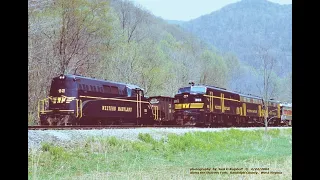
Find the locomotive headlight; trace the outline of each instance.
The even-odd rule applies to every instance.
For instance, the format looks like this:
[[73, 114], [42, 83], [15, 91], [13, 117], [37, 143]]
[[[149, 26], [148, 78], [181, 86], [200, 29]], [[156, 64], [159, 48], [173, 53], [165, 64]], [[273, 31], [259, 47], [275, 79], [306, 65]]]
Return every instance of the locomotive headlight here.
[[59, 77], [59, 79], [65, 79], [65, 77], [62, 73]]
[[201, 98], [195, 98], [195, 102], [201, 102]]

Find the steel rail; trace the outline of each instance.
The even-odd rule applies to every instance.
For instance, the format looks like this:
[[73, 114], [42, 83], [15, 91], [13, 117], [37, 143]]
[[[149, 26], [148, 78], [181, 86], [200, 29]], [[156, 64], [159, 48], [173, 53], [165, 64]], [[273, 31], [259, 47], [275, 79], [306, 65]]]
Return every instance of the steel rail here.
[[66, 129], [70, 130], [71, 129], [120, 129], [139, 128], [150, 128], [154, 127], [159, 128], [191, 128], [196, 126], [188, 126], [170, 125], [78, 125], [62, 126], [58, 125], [60, 126], [41, 125], [36, 125], [34, 126], [28, 126], [28, 130], [47, 130]]
[[[100, 129], [126, 129], [145, 128], [258, 128], [256, 127], [212, 127], [204, 126], [202, 127], [190, 125], [186, 126], [188, 125], [82, 125], [62, 126], [58, 126], [40, 125], [36, 125], [34, 126], [28, 126], [28, 130], [81, 130]], [[288, 127], [286, 126], [278, 126], [275, 128]], [[276, 127], [270, 126], [267, 128], [274, 128]], [[260, 126], [260, 128], [264, 128], [265, 127]]]

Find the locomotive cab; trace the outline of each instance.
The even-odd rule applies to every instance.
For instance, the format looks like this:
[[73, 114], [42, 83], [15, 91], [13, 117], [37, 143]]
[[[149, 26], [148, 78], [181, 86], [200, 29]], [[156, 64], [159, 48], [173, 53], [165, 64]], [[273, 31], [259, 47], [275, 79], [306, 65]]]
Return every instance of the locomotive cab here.
[[206, 94], [206, 87], [200, 86], [190, 86], [192, 87], [187, 87], [181, 88], [178, 90], [178, 94], [175, 95], [175, 103], [179, 104], [188, 103], [200, 103], [204, 101], [204, 96], [202, 95]]
[[144, 97], [143, 89], [140, 88], [140, 87], [133, 85], [127, 85], [126, 90], [127, 88], [127, 96], [130, 97], [137, 97], [137, 95], [142, 96], [140, 97]]
[[59, 76], [52, 79], [49, 95], [50, 96], [40, 101], [38, 105], [40, 121], [41, 124], [46, 124], [53, 125], [57, 124], [64, 123], [64, 125], [72, 124], [73, 117], [78, 114], [79, 103], [77, 99], [78, 95], [78, 91], [77, 86], [76, 79], [69, 76], [62, 75]]
[[191, 125], [202, 124], [204, 120], [204, 112], [203, 110], [205, 98], [204, 99], [204, 94], [206, 94], [207, 88], [203, 86], [190, 86], [188, 87], [180, 88], [175, 96], [174, 104], [175, 108], [175, 113], [174, 115], [176, 120], [178, 124], [185, 125]]
[[49, 100], [49, 110], [56, 110], [71, 109], [75, 109], [76, 104], [72, 103], [71, 103], [78, 95], [77, 85], [75, 81], [77, 81], [75, 79], [67, 78], [63, 75], [61, 75], [57, 78], [54, 78], [52, 81], [49, 95], [51, 100], [50, 102]]

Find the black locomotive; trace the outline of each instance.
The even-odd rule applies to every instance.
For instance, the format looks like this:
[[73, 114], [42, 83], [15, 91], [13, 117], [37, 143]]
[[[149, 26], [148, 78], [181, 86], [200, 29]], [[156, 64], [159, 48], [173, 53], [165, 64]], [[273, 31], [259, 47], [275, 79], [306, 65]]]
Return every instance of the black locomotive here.
[[52, 79], [49, 97], [40, 101], [38, 111], [39, 109], [40, 124], [45, 125], [78, 125], [85, 124], [118, 124], [131, 123], [136, 124], [153, 123], [149, 120], [153, 118], [152, 107], [144, 96], [143, 89], [137, 86], [133, 85], [114, 82], [73, 75], [61, 75]]
[[[264, 117], [266, 113], [271, 119], [269, 124], [273, 126], [286, 125], [291, 125], [292, 117], [288, 107], [284, 107], [277, 101], [271, 100], [266, 103], [260, 97], [238, 93], [214, 86], [200, 85], [194, 85], [193, 83], [189, 86], [180, 88], [174, 97], [161, 96], [145, 97], [143, 89], [135, 85], [120, 83], [74, 75], [61, 75], [52, 79], [49, 97], [39, 101], [38, 107], [40, 122], [41, 125], [109, 125], [134, 124], [138, 125], [149, 124], [170, 124], [221, 127], [234, 126], [262, 126]], [[264, 112], [263, 104], [267, 104], [268, 111]], [[287, 113], [286, 116], [282, 113]]]
[[239, 108], [238, 110], [240, 95], [230, 91], [228, 91], [226, 89], [210, 86], [202, 86], [204, 85], [197, 86], [191, 85], [191, 86], [180, 88], [178, 92], [175, 96], [175, 112], [174, 116], [178, 124], [185, 125], [201, 125], [222, 126], [235, 124], [237, 120], [239, 112]]
[[227, 90], [226, 89], [212, 86], [202, 85], [196, 85], [192, 84], [192, 85], [185, 87], [179, 89], [178, 94], [175, 95], [175, 111], [174, 116], [177, 124], [186, 125], [221, 127], [241, 126], [245, 127], [254, 126], [263, 126], [265, 113], [267, 114], [270, 126], [278, 126], [285, 123], [280, 119], [281, 115], [280, 108], [280, 103], [271, 99], [266, 103], [268, 107], [266, 113], [263, 109], [263, 98], [256, 96], [243, 94]]

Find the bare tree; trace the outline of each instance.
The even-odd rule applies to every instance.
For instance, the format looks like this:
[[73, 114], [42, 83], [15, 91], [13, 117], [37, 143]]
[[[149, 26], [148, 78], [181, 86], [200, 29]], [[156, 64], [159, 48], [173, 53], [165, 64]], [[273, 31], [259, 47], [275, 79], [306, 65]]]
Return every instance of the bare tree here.
[[273, 70], [275, 63], [275, 58], [271, 55], [269, 47], [261, 45], [258, 45], [257, 48], [256, 54], [258, 59], [261, 64], [261, 66], [260, 71], [262, 80], [261, 80], [260, 84], [256, 84], [259, 90], [263, 100], [262, 102], [263, 104], [262, 109], [264, 112], [263, 123], [265, 127], [265, 132], [267, 132], [267, 128], [270, 121], [277, 117], [275, 116], [270, 116], [268, 115], [274, 111], [275, 110], [269, 111], [268, 107], [271, 96], [272, 98], [275, 94], [276, 85], [275, 80], [273, 74]]
[[39, 100], [44, 98], [48, 95], [50, 87], [51, 78], [61, 73], [75, 73], [78, 71], [86, 72], [92, 66], [95, 59], [99, 58], [97, 56], [99, 49], [102, 45], [102, 41], [107, 37], [110, 27], [108, 26], [109, 20], [107, 16], [108, 8], [107, 4], [99, 0], [93, 2], [89, 2], [84, 0], [76, 0], [64, 1], [60, 0], [54, 1], [34, 1], [30, 0], [28, 3], [28, 114], [35, 122], [37, 109], [37, 104]]
[[45, 29], [49, 30], [51, 25], [55, 22], [53, 18], [49, 18], [45, 19], [40, 15], [48, 6], [53, 5], [47, 1], [41, 1], [41, 3], [36, 1], [28, 1], [28, 119], [28, 123], [32, 124], [36, 123], [36, 117], [37, 107], [39, 99], [42, 99], [47, 96], [50, 87], [51, 79], [58, 72], [58, 68], [59, 64], [57, 62], [53, 57], [52, 46], [52, 42], [48, 39], [45, 36], [42, 32]]
[[121, 0], [118, 2], [116, 2], [116, 7], [118, 15], [120, 19], [121, 24], [122, 32], [127, 38], [127, 43], [129, 43], [134, 39], [138, 41], [140, 41], [146, 36], [142, 33], [138, 34], [139, 28], [141, 26], [144, 24], [148, 24], [148, 22], [150, 22], [148, 18], [149, 17], [149, 13], [147, 11], [143, 10], [141, 6], [135, 6], [132, 1], [125, 0]]
[[[95, 54], [94, 48], [89, 48], [98, 43], [97, 43], [99, 31], [109, 29], [104, 24], [99, 26], [98, 23], [109, 20], [106, 18], [107, 8], [106, 3], [102, 2], [89, 3], [83, 0], [68, 0], [70, 1], [57, 0], [51, 10], [51, 11], [56, 12], [59, 26], [58, 28], [54, 28], [52, 33], [44, 29], [42, 32], [52, 43], [52, 49], [54, 56], [59, 62], [59, 69], [60, 73], [76, 73], [79, 67], [86, 65], [89, 66]], [[87, 8], [79, 8], [84, 6]]]

